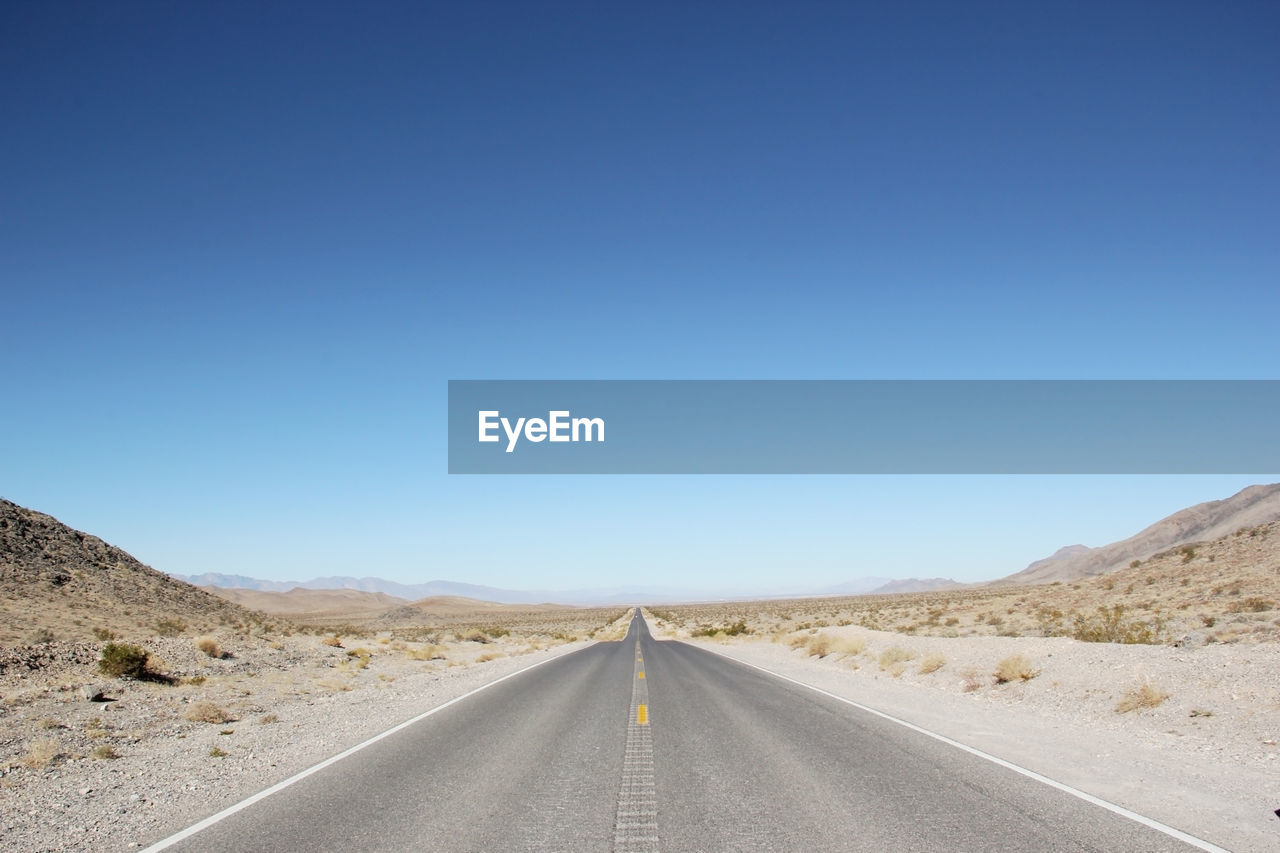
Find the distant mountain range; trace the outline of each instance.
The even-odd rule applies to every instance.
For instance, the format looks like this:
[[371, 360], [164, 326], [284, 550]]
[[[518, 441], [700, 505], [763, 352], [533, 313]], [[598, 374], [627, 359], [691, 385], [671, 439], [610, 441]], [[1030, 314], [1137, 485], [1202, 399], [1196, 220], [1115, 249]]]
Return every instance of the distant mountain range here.
[[[278, 592], [299, 588], [314, 590], [351, 590], [385, 594], [409, 601], [442, 596], [452, 596], [506, 604], [539, 604], [546, 603], [588, 605], [628, 604], [642, 601], [652, 603], [817, 596], [907, 593], [965, 586], [947, 578], [907, 578], [865, 577], [819, 588], [799, 589], [763, 595], [744, 591], [691, 590], [666, 587], [625, 587], [563, 590], [517, 590], [446, 580], [407, 584], [375, 577], [332, 576], [303, 581], [268, 581], [242, 575], [208, 573], [197, 576], [173, 575], [196, 586]], [[1094, 549], [1081, 544], [1068, 545], [1017, 573], [990, 583], [1047, 583], [1057, 580], [1070, 580], [1116, 570], [1165, 550], [1198, 541], [1212, 540], [1236, 530], [1280, 519], [1280, 484], [1250, 486], [1230, 498], [1203, 503], [1175, 513], [1127, 539]]]
[[437, 580], [416, 584], [406, 584], [375, 577], [330, 576], [304, 581], [270, 581], [237, 574], [205, 573], [197, 575], [172, 575], [178, 579], [199, 586], [267, 592], [285, 592], [295, 589], [320, 590], [352, 590], [370, 593], [380, 593], [409, 601], [442, 596], [452, 596], [506, 604], [541, 604], [545, 603], [590, 605], [623, 604], [643, 601], [656, 603], [669, 602], [722, 600], [732, 598], [752, 599], [782, 597], [852, 595], [922, 591], [958, 585], [950, 579], [895, 579], [880, 577], [868, 577], [825, 587], [763, 596], [758, 593], [731, 593], [659, 587], [627, 587], [560, 590], [515, 590], [453, 581]]
[[198, 575], [173, 575], [178, 579], [197, 586], [272, 592], [285, 592], [298, 588], [316, 590], [354, 590], [372, 593], [382, 593], [409, 601], [437, 597], [459, 597], [505, 604], [542, 604], [547, 603], [585, 605], [629, 604], [641, 601], [658, 603], [697, 600], [714, 600], [726, 598], [723, 593], [656, 587], [622, 587], [558, 590], [517, 590], [445, 580], [437, 580], [416, 584], [406, 584], [375, 577], [330, 576], [304, 581], [269, 581], [241, 575], [206, 573]]
[[284, 592], [297, 588], [319, 590], [336, 590], [345, 589], [385, 594], [410, 601], [433, 596], [458, 596], [505, 603], [540, 603], [548, 601], [555, 593], [548, 591], [512, 590], [458, 582], [438, 580], [415, 584], [406, 584], [375, 577], [330, 576], [303, 581], [271, 581], [235, 574], [206, 573], [198, 575], [173, 575], [193, 585], [275, 592]]
[[1251, 486], [1226, 499], [1202, 503], [1179, 511], [1153, 524], [1128, 539], [1097, 548], [1080, 545], [1065, 546], [1049, 557], [1031, 563], [1023, 570], [1003, 579], [997, 583], [1047, 583], [1072, 580], [1105, 573], [1126, 567], [1134, 560], [1145, 560], [1160, 552], [1197, 542], [1213, 540], [1247, 527], [1252, 527], [1280, 519], [1280, 483]]

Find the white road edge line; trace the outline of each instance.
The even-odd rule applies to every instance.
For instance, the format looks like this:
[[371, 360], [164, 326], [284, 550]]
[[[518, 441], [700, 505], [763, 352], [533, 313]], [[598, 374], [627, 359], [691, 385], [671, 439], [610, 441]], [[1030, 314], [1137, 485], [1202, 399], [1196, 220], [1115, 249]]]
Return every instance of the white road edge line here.
[[369, 746], [416, 723], [493, 686], [538, 667], [574, 653], [568, 652], [532, 664], [493, 680], [417, 715], [271, 786], [184, 829], [145, 848], [141, 853], [155, 853], [186, 839], [260, 801], [291, 786], [296, 783]]
[[949, 745], [1124, 817], [1210, 853], [1231, 853], [1231, 851], [1108, 801], [1060, 782], [1018, 765], [886, 713], [766, 668], [700, 645], [693, 645], [699, 648], [786, 681], [808, 689]]

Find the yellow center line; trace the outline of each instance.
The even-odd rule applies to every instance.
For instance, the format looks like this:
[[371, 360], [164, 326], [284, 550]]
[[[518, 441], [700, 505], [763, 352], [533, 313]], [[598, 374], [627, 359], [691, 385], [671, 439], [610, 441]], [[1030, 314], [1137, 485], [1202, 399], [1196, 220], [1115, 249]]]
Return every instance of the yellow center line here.
[[647, 704], [639, 704], [637, 707], [637, 723], [640, 725], [647, 725], [648, 723]]

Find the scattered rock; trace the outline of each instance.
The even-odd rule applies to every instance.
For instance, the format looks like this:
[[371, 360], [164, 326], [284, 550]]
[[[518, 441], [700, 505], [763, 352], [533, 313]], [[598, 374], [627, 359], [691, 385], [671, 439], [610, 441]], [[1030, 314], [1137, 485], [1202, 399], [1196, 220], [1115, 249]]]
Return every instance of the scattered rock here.
[[88, 684], [81, 687], [81, 694], [84, 699], [91, 702], [103, 702], [107, 701], [106, 690], [106, 686], [102, 684]]
[[1172, 644], [1181, 648], [1197, 648], [1206, 644], [1205, 634], [1198, 632], [1192, 632], [1183, 636]]

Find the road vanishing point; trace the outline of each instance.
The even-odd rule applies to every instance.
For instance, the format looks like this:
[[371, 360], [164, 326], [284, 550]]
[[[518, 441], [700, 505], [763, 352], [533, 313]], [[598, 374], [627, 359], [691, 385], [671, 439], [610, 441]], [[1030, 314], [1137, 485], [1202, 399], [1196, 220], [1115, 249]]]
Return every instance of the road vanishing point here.
[[624, 641], [602, 642], [524, 670], [450, 702], [155, 844], [148, 850], [221, 851], [718, 851], [1175, 851], [1219, 849], [1177, 832], [839, 698], [681, 642], [654, 640], [637, 609]]

